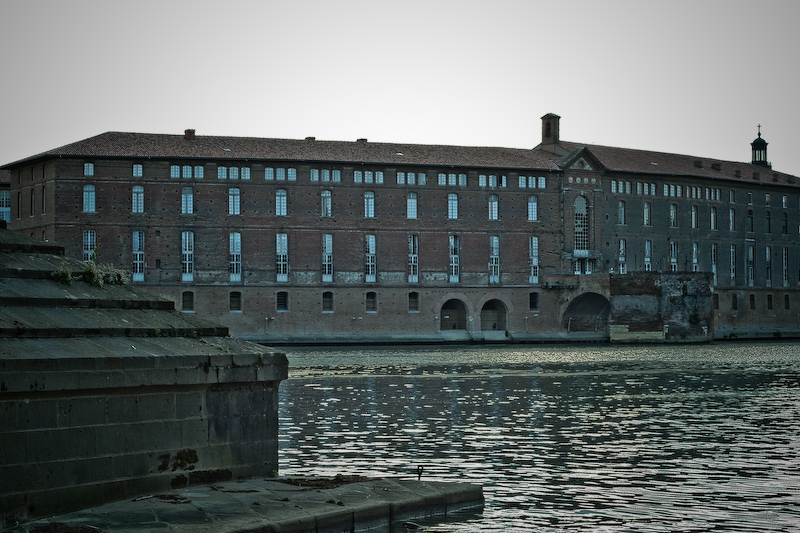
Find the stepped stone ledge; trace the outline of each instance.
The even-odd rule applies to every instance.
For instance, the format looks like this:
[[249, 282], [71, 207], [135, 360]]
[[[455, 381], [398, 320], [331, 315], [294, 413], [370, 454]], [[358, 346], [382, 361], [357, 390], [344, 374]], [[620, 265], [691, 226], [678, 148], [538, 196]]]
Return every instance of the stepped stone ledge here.
[[176, 311], [173, 301], [125, 284], [120, 272], [64, 257], [63, 248], [15, 234], [0, 226], [0, 529], [45, 516], [79, 510], [110, 502], [202, 483], [278, 475], [278, 384], [289, 374], [286, 355], [267, 347], [230, 337], [228, 328]]

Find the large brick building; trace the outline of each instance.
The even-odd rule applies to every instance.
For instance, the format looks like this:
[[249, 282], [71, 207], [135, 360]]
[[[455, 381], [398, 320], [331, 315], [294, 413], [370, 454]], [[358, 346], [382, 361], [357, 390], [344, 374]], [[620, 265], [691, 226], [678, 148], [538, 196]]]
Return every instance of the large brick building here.
[[[109, 132], [6, 165], [11, 174], [11, 229], [64, 245], [69, 256], [116, 265], [129, 271], [133, 282], [174, 298], [181, 309], [227, 325], [234, 334], [264, 342], [500, 340], [605, 339], [611, 326], [636, 322], [636, 313], [658, 316], [647, 324], [669, 340], [667, 305], [658, 275], [707, 274], [711, 285], [703, 320], [691, 319], [689, 338], [759, 335], [793, 335], [800, 331], [800, 184], [796, 177], [771, 170], [761, 132], [752, 144], [752, 160], [746, 163], [561, 141], [558, 115], [542, 116], [542, 142], [532, 149], [325, 141], [201, 136], [189, 129], [182, 135]], [[649, 276], [651, 292], [662, 299], [614, 307], [614, 296], [625, 294], [626, 281]]]

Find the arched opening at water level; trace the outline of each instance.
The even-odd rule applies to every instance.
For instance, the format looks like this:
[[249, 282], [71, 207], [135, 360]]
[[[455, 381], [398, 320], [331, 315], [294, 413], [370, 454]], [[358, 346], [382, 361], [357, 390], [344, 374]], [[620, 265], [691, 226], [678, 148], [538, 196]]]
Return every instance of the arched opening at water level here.
[[605, 331], [607, 328], [610, 309], [610, 302], [602, 295], [595, 293], [586, 293], [579, 296], [572, 301], [568, 307], [565, 313], [562, 325], [565, 330], [569, 332], [592, 332]]
[[481, 321], [481, 330], [486, 331], [505, 331], [507, 328], [507, 312], [505, 304], [501, 300], [494, 299], [486, 302], [483, 306], [480, 317]]
[[444, 303], [440, 312], [440, 327], [441, 331], [456, 330], [467, 330], [467, 310], [465, 304], [459, 300], [455, 299], [451, 299]]

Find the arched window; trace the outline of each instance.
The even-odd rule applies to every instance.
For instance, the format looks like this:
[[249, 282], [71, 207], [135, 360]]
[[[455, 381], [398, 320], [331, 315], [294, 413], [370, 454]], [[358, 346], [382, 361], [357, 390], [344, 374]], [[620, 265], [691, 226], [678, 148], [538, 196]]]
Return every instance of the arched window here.
[[229, 308], [231, 312], [240, 312], [242, 309], [242, 305], [241, 292], [237, 291], [230, 292], [229, 301]]
[[276, 201], [275, 216], [287, 216], [287, 191], [284, 189], [277, 189], [276, 192]]
[[[83, 190], [83, 212], [92, 213], [96, 212], [96, 200], [95, 185], [84, 185]], [[30, 212], [33, 214], [33, 211]]]
[[407, 219], [417, 219], [417, 193], [413, 192], [409, 192], [407, 196]]
[[330, 190], [322, 190], [321, 193], [321, 217], [332, 217], [332, 194]]
[[375, 193], [372, 191], [366, 191], [364, 194], [364, 214], [365, 218], [371, 218], [375, 217]]
[[589, 246], [589, 228], [588, 205], [585, 197], [579, 195], [574, 202], [574, 227], [575, 231], [574, 244], [574, 250], [588, 250]]
[[322, 312], [333, 312], [333, 306], [334, 302], [333, 297], [333, 293], [329, 291], [325, 291], [322, 296]]
[[458, 195], [454, 193], [450, 193], [448, 196], [448, 219], [458, 219]]
[[367, 292], [366, 294], [365, 311], [372, 313], [377, 312], [377, 292]]
[[538, 197], [533, 195], [532, 195], [528, 197], [528, 205], [527, 209], [528, 215], [528, 221], [538, 221]]
[[499, 200], [497, 195], [493, 194], [489, 195], [488, 204], [488, 210], [489, 220], [498, 220], [499, 210]]
[[184, 291], [182, 294], [182, 308], [183, 312], [194, 312], [194, 293], [190, 291]]

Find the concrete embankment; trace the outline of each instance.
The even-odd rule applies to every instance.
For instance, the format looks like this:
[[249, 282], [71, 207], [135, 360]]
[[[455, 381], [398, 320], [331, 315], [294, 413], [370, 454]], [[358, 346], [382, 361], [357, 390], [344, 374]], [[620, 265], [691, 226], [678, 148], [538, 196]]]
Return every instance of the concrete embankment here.
[[272, 533], [364, 531], [389, 531], [392, 525], [407, 521], [438, 517], [444, 520], [451, 514], [468, 509], [480, 510], [484, 503], [482, 487], [473, 484], [404, 480], [392, 478], [374, 479], [341, 484], [329, 483], [297, 485], [292, 479], [274, 478], [222, 483], [115, 502], [89, 509], [16, 526], [6, 530], [14, 533], [58, 531], [101, 531], [105, 533], [118, 533], [136, 531], [166, 531], [181, 533]]

